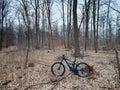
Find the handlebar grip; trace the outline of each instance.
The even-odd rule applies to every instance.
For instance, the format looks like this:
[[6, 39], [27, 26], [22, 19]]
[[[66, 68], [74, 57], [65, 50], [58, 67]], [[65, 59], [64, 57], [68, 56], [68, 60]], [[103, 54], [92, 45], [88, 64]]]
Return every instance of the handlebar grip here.
[[63, 54], [62, 56], [64, 57], [66, 55]]

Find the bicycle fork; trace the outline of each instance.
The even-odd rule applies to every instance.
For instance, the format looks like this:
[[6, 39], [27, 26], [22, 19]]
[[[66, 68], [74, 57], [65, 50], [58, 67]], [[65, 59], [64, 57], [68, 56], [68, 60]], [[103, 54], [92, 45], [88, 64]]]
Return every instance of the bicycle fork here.
[[[61, 64], [60, 64], [57, 70], [60, 70]], [[61, 61], [61, 63], [62, 63], [62, 62]]]

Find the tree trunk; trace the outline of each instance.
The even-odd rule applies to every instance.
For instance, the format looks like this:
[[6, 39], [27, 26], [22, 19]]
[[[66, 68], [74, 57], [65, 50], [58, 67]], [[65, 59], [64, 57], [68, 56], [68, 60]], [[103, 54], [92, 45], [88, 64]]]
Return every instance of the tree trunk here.
[[36, 44], [35, 48], [37, 49], [41, 48], [39, 46], [39, 27], [38, 18], [39, 20], [38, 16], [38, 12], [39, 4], [39, 0], [35, 0], [35, 23], [36, 29], [35, 27], [36, 31]]
[[94, 36], [94, 47], [96, 54], [98, 52], [97, 48], [97, 44], [96, 31], [96, 0], [93, 0], [93, 24]]
[[62, 10], [63, 14], [62, 12], [63, 24], [63, 32], [64, 42], [64, 46], [66, 49], [66, 42], [65, 37], [66, 39], [65, 30], [65, 19], [64, 15], [65, 17], [64, 8], [64, 0], [62, 0]]
[[1, 7], [1, 21], [2, 19], [1, 24], [0, 39], [0, 50], [2, 50], [2, 46], [4, 34], [4, 27], [3, 22], [4, 24], [4, 19], [6, 15], [7, 14], [5, 10], [6, 10], [7, 6], [7, 1], [3, 0], [0, 2], [1, 6], [0, 9]]
[[4, 36], [3, 33], [4, 29], [3, 31], [3, 26], [4, 18], [3, 13], [4, 9], [3, 8], [3, 4], [2, 7], [2, 24], [1, 22], [2, 28], [0, 34], [1, 35], [0, 38], [0, 50], [2, 50], [2, 48], [3, 36]]
[[[23, 14], [24, 21], [27, 28], [27, 55], [26, 55], [25, 66], [24, 67], [26, 69], [27, 68], [28, 59], [29, 59], [29, 50], [30, 50], [30, 18], [29, 18], [29, 13], [28, 14], [29, 10], [28, 10], [29, 7], [28, 7], [28, 4], [27, 1], [21, 0], [22, 3], [22, 6], [24, 10], [24, 15]], [[25, 17], [27, 17], [25, 18]], [[26, 19], [26, 20], [25, 20]]]
[[112, 38], [112, 32], [111, 21], [109, 21], [109, 45], [110, 49], [113, 49]]
[[90, 38], [91, 38], [89, 43], [91, 43], [91, 45], [90, 45], [92, 50], [93, 46], [92, 48], [93, 44], [93, 21], [91, 16], [91, 29]]
[[88, 1], [88, 2], [85, 0], [85, 12], [86, 18], [85, 19], [86, 23], [85, 26], [86, 24], [85, 31], [85, 52], [87, 47], [87, 46], [89, 42], [89, 33], [88, 35], [89, 27], [89, 16], [90, 4], [91, 0]]
[[110, 45], [109, 38], [109, 28], [110, 30], [109, 23], [110, 22], [109, 18], [110, 14], [109, 16], [110, 10], [110, 6], [111, 0], [109, 0], [108, 8], [107, 12], [107, 16], [106, 29], [106, 44], [108, 48], [110, 48], [109, 43]]
[[45, 38], [45, 11], [44, 13], [45, 8], [44, 10], [45, 6], [43, 2], [42, 13], [42, 48], [44, 46]]
[[67, 47], [69, 50], [70, 46], [70, 37], [71, 25], [71, 10], [72, 4], [72, 0], [68, 0], [67, 11]]
[[98, 50], [98, 39], [99, 27], [98, 29], [99, 25], [99, 14], [100, 4], [100, 0], [98, 0], [97, 5], [98, 9], [97, 7], [97, 25], [96, 32], [97, 32], [96, 39], [96, 47]]
[[50, 35], [49, 40], [49, 50], [50, 48], [50, 40], [51, 38], [51, 43], [53, 51], [55, 51], [53, 38], [53, 31], [51, 25], [51, 10], [52, 2], [48, 0], [47, 1], [46, 6], [47, 4], [46, 8], [47, 6], [47, 14], [48, 22], [48, 26], [50, 31], [49, 35], [50, 33], [49, 37]]
[[50, 14], [48, 17], [48, 21], [49, 25], [50, 35], [51, 36], [50, 39], [51, 37], [52, 47], [53, 51], [55, 51], [53, 38], [53, 32], [51, 27], [51, 23]]
[[80, 55], [80, 51], [79, 42], [79, 32], [77, 22], [77, 0], [74, 0], [73, 3], [73, 23], [74, 37], [74, 48], [75, 54], [76, 54]]

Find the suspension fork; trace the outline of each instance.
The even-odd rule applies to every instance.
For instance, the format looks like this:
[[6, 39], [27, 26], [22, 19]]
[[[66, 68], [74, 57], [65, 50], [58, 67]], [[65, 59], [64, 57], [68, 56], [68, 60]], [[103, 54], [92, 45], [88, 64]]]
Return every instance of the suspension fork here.
[[[58, 70], [60, 70], [61, 64], [60, 65], [58, 68]], [[63, 59], [59, 62], [62, 63], [64, 59]]]
[[62, 59], [60, 63], [62, 63], [64, 59]]

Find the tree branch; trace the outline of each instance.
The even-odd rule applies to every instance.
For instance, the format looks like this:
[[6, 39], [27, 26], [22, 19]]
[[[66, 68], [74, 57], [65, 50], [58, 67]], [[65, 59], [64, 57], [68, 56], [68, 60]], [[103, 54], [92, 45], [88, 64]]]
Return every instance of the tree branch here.
[[114, 8], [106, 3], [103, 2], [103, 4], [107, 5], [108, 6], [115, 11], [119, 13], [120, 13], [120, 11]]

